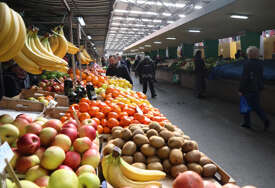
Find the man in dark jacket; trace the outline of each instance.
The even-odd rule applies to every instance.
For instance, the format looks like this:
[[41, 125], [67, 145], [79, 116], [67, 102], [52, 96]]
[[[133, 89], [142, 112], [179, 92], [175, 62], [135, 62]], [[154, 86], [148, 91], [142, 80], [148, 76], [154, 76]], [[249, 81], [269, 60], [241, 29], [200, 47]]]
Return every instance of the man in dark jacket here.
[[143, 86], [143, 93], [146, 94], [147, 90], [147, 86], [149, 82], [149, 86], [151, 93], [152, 98], [153, 98], [157, 96], [155, 92], [154, 85], [154, 77], [155, 69], [154, 64], [150, 58], [151, 57], [145, 57], [145, 58], [139, 65], [138, 63], [137, 69], [136, 67], [138, 73], [141, 75]]
[[195, 89], [196, 93], [195, 93], [198, 98], [201, 98], [205, 96], [203, 95], [206, 89], [206, 82], [205, 77], [206, 69], [204, 61], [202, 58], [202, 52], [199, 50], [198, 50], [194, 58], [195, 68]]
[[[255, 111], [260, 118], [264, 123], [264, 128], [266, 131], [269, 127], [269, 121], [266, 116], [265, 112], [263, 110], [260, 105], [260, 94], [261, 92], [264, 88], [263, 71], [263, 67], [262, 63], [258, 60], [259, 54], [259, 50], [255, 47], [249, 47], [247, 50], [248, 59], [244, 64], [243, 71], [240, 83], [239, 94], [241, 96], [245, 96], [249, 106], [251, 107], [251, 109]], [[249, 128], [251, 127], [250, 117], [250, 113], [249, 112], [245, 114], [244, 115], [244, 123], [240, 126], [244, 127]]]
[[123, 78], [127, 80], [132, 84], [133, 84], [133, 82], [131, 78], [130, 74], [127, 67], [121, 63], [117, 57], [115, 56], [111, 56], [109, 60], [109, 65], [107, 69], [106, 74], [108, 76], [114, 76]]

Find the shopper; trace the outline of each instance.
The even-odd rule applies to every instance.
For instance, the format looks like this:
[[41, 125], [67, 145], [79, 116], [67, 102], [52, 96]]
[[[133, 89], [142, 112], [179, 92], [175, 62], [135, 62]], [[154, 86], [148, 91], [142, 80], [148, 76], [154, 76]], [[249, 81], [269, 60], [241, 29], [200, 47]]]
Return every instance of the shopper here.
[[235, 55], [235, 59], [238, 60], [241, 56], [241, 50], [237, 50], [236, 54]]
[[119, 57], [115, 56], [110, 56], [109, 61], [109, 65], [107, 69], [106, 74], [108, 76], [114, 76], [123, 78], [127, 80], [132, 84], [133, 84], [133, 82], [131, 78], [130, 74], [127, 67], [124, 65], [119, 61]]
[[158, 64], [160, 64], [161, 60], [160, 61], [160, 57], [158, 54], [155, 59], [155, 63], [154, 61], [155, 65], [155, 71], [154, 78], [154, 82], [157, 82], [156, 77], [156, 73]]
[[[263, 71], [263, 66], [262, 62], [258, 59], [259, 57], [259, 51], [257, 47], [250, 47], [247, 49], [248, 61], [247, 59], [243, 66], [243, 71], [240, 83], [239, 94], [240, 96], [244, 96], [246, 99], [248, 104], [257, 114], [264, 123], [264, 128], [266, 131], [269, 127], [270, 122], [269, 121], [265, 113], [261, 107], [260, 104], [260, 96], [261, 92], [264, 88]], [[244, 123], [240, 126], [244, 127], [249, 128], [251, 127], [250, 117], [250, 113], [249, 112], [245, 114], [244, 115]]]
[[104, 57], [101, 57], [101, 63], [102, 67], [105, 67], [106, 65], [106, 61]]
[[142, 61], [141, 62], [141, 57], [139, 56], [137, 56], [135, 61], [134, 66], [135, 76], [138, 77], [139, 77], [139, 83], [142, 84], [142, 79], [141, 72], [138, 72], [137, 68], [138, 66]]
[[204, 94], [204, 93], [206, 89], [206, 81], [205, 79], [206, 69], [204, 61], [202, 58], [202, 52], [199, 50], [198, 50], [195, 55], [194, 59], [195, 67], [195, 93], [196, 97], [201, 98], [205, 97]]
[[149, 84], [149, 86], [151, 93], [152, 98], [155, 98], [157, 96], [155, 92], [154, 85], [154, 78], [155, 70], [153, 61], [151, 60], [149, 56], [146, 56], [144, 60], [137, 66], [137, 70], [140, 74], [142, 79], [143, 87], [143, 93], [146, 94], [147, 90], [148, 82]]

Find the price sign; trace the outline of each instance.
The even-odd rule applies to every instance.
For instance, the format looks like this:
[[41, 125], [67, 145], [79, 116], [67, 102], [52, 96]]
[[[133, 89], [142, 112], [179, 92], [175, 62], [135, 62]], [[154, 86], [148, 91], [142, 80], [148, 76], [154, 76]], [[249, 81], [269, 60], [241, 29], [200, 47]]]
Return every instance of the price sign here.
[[0, 173], [3, 173], [4, 170], [7, 165], [6, 161], [5, 160], [6, 158], [9, 162], [11, 160], [14, 155], [13, 151], [12, 150], [7, 142], [4, 143], [4, 144], [0, 146]]

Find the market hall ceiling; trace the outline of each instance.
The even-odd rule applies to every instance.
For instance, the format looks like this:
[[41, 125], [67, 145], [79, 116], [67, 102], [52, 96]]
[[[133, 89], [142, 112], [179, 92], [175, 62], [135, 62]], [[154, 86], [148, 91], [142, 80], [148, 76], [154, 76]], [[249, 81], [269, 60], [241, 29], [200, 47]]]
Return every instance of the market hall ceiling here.
[[[74, 43], [77, 44], [77, 24], [78, 22], [77, 17], [83, 17], [85, 22], [86, 26], [83, 27], [84, 32], [92, 38], [88, 44], [91, 48], [93, 42], [95, 46], [99, 55], [103, 55], [104, 46], [109, 24], [109, 21], [114, 2], [116, 0], [66, 0], [73, 13]], [[4, 0], [10, 7], [23, 14], [23, 17], [28, 26], [34, 25], [41, 29], [41, 33], [49, 31], [54, 27], [59, 24], [65, 23], [64, 29], [67, 39], [69, 39], [68, 14], [67, 10], [64, 5], [63, 0]], [[81, 42], [83, 43], [83, 39]]]

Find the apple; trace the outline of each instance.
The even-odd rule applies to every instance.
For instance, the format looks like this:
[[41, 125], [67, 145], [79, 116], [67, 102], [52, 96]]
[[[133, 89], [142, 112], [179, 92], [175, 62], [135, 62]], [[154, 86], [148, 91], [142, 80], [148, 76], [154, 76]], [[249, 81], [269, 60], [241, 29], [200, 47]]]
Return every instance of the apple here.
[[43, 168], [38, 165], [35, 166], [31, 168], [27, 171], [25, 179], [31, 181], [33, 181], [40, 177], [48, 175], [48, 171], [47, 170]]
[[45, 151], [45, 148], [40, 147], [40, 149], [39, 147], [35, 153], [35, 155], [37, 155], [41, 161], [43, 155]]
[[41, 116], [37, 118], [36, 117], [35, 122], [40, 121], [45, 122], [43, 124], [47, 122], [49, 120]]
[[74, 170], [70, 167], [66, 165], [61, 165], [57, 168], [60, 169], [64, 169], [73, 171]]
[[1, 126], [0, 127], [0, 137], [2, 142], [3, 142], [7, 141], [11, 146], [14, 143], [19, 136], [20, 132], [19, 134], [19, 129], [15, 126], [11, 124], [5, 124]]
[[60, 91], [60, 86], [56, 85], [54, 86], [53, 87], [56, 92]]
[[26, 132], [26, 126], [30, 124], [29, 121], [24, 118], [16, 118], [13, 122], [12, 124], [16, 126], [19, 130], [20, 134], [18, 135], [23, 136]]
[[44, 176], [37, 178], [34, 182], [35, 184], [41, 187], [47, 187], [48, 185], [49, 180], [49, 176]]
[[22, 118], [27, 120], [29, 122], [27, 123], [32, 123], [33, 120], [31, 116], [26, 114], [20, 114], [16, 116], [16, 120], [18, 118]]
[[61, 133], [68, 136], [70, 138], [71, 142], [75, 142], [73, 141], [77, 138], [78, 134], [77, 129], [73, 128], [69, 128], [65, 127], [67, 128], [62, 128], [60, 132]]
[[83, 137], [81, 138], [77, 138], [73, 143], [74, 151], [76, 151], [80, 153], [82, 153], [86, 151], [91, 148], [92, 144], [92, 141], [87, 137]]
[[6, 178], [6, 188], [13, 188], [14, 184], [10, 179]]
[[77, 128], [75, 124], [71, 122], [67, 122], [69, 123], [64, 123], [62, 127], [62, 129], [68, 128], [72, 128], [76, 130], [77, 130]]
[[53, 146], [58, 146], [64, 150], [66, 153], [70, 148], [72, 143], [71, 142], [70, 136], [69, 138], [67, 135], [63, 134], [59, 134], [57, 135], [56, 135], [52, 143]]
[[43, 128], [40, 133], [39, 135], [41, 142], [42, 145], [47, 146], [51, 144], [51, 143], [54, 139], [57, 134], [57, 132], [54, 128], [50, 127], [46, 127], [48, 128]]
[[62, 127], [62, 122], [60, 120], [56, 119], [52, 119], [48, 121], [44, 124], [44, 127], [51, 127], [57, 130], [58, 131], [60, 131]]
[[44, 82], [40, 82], [39, 84], [39, 88], [40, 87], [44, 88], [48, 85]]
[[39, 102], [43, 103], [46, 107], [47, 105], [48, 107], [49, 101], [45, 99], [41, 99]]
[[81, 160], [81, 157], [79, 153], [72, 151], [70, 151], [66, 153], [66, 157], [63, 163], [64, 164], [70, 167], [75, 170], [77, 169], [80, 164]]
[[90, 149], [94, 149], [98, 151], [99, 151], [99, 146], [94, 142], [92, 142], [92, 145]]
[[79, 184], [78, 178], [74, 172], [69, 170], [63, 169], [59, 169], [52, 173], [50, 177], [48, 187], [46, 188], [78, 188]]
[[93, 142], [99, 147], [100, 143], [99, 137], [97, 136]]
[[90, 149], [86, 151], [83, 156], [81, 163], [81, 165], [88, 164], [94, 167], [95, 168], [97, 168], [100, 161], [100, 155], [98, 151], [94, 149]]
[[4, 114], [0, 116], [0, 123], [6, 124], [11, 123], [14, 121], [13, 117], [8, 114]]
[[53, 87], [49, 86], [45, 88], [45, 90], [51, 92], [52, 90], [52, 88]]
[[81, 127], [80, 126], [79, 132], [79, 136], [82, 137], [86, 137], [90, 138], [91, 142], [92, 141], [96, 138], [96, 131], [94, 127], [86, 125], [85, 125]]
[[19, 139], [17, 142], [17, 147], [19, 152], [26, 155], [34, 154], [36, 151], [40, 146], [40, 138], [36, 135], [32, 133], [28, 133], [26, 134], [20, 138]]
[[49, 170], [53, 170], [57, 168], [58, 166], [62, 164], [65, 158], [65, 154], [64, 150], [57, 146], [52, 146], [48, 148], [47, 148], [44, 153], [42, 157], [41, 164], [42, 167]]
[[84, 165], [80, 166], [77, 170], [76, 173], [78, 176], [86, 172], [96, 174], [95, 168], [93, 166], [89, 165]]
[[28, 169], [29, 169], [34, 166], [39, 164], [40, 162], [40, 161], [37, 155], [32, 155], [28, 156], [23, 156], [19, 157], [16, 163], [15, 169], [20, 173], [26, 173]]
[[75, 125], [76, 128], [78, 125], [76, 121], [77, 120], [72, 119], [68, 119], [70, 120], [65, 121], [63, 125], [63, 128], [67, 123], [71, 123]]
[[[27, 180], [21, 180], [20, 182], [21, 188], [41, 188], [39, 186], [32, 182]], [[18, 188], [16, 184], [14, 184], [13, 188]]]
[[98, 126], [96, 121], [92, 119], [86, 119], [81, 122], [82, 126], [85, 125], [93, 126], [96, 130], [97, 129], [97, 125]]
[[18, 159], [20, 156], [20, 154], [18, 150], [14, 148], [12, 148], [12, 150], [14, 154], [14, 155], [9, 163], [10, 163], [10, 164], [14, 169], [16, 164], [16, 163]]
[[32, 123], [26, 126], [26, 133], [30, 133], [37, 134], [38, 135], [42, 129], [42, 126], [39, 124], [35, 122]]
[[92, 173], [88, 173], [86, 172], [82, 174], [78, 177], [79, 179], [79, 188], [100, 188], [100, 181], [97, 175], [96, 175]]

